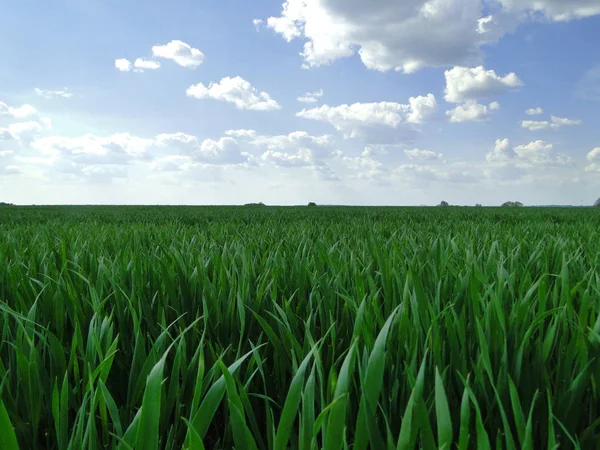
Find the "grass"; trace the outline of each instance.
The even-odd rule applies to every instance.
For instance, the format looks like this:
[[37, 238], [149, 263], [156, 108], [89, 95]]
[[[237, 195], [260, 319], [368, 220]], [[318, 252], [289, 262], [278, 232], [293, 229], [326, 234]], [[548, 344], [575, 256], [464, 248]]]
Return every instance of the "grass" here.
[[600, 448], [600, 211], [587, 209], [387, 208], [119, 207], [0, 207], [0, 449], [326, 449], [483, 449]]

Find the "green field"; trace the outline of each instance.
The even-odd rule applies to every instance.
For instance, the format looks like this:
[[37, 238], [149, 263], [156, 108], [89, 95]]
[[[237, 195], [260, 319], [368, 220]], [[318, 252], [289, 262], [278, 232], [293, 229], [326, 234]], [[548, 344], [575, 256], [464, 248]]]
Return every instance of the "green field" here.
[[472, 208], [230, 207], [1, 207], [0, 214], [0, 449], [270, 449], [487, 449], [600, 448], [600, 209]]

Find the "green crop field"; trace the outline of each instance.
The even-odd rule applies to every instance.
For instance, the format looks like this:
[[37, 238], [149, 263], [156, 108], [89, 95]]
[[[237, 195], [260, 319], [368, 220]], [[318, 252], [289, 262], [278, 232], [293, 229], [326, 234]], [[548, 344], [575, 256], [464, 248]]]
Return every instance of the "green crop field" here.
[[219, 207], [8, 207], [0, 207], [0, 449], [303, 449], [511, 449], [600, 449], [600, 209], [483, 208]]

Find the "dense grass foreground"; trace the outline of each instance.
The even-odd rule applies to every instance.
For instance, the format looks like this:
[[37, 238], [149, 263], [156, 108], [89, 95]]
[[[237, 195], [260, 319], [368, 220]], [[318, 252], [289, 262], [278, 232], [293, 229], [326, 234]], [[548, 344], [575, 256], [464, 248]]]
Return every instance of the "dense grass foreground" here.
[[0, 449], [268, 449], [488, 449], [600, 448], [600, 211], [464, 208], [32, 208], [0, 208]]

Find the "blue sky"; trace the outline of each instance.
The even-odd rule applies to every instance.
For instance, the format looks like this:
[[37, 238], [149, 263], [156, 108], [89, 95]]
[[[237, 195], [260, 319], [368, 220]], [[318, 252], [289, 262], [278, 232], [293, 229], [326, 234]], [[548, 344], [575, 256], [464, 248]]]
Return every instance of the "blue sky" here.
[[600, 58], [594, 44], [600, 41], [600, 0], [407, 0], [401, 3], [393, 0], [301, 0], [249, 2], [229, 0], [197, 2], [66, 0], [46, 2], [0, 0], [3, 12], [0, 45], [0, 201], [29, 204], [73, 203], [78, 204], [236, 204], [262, 201], [269, 204], [303, 204], [307, 203], [416, 205], [440, 203], [493, 205], [517, 199], [527, 204], [591, 204], [600, 194]]

